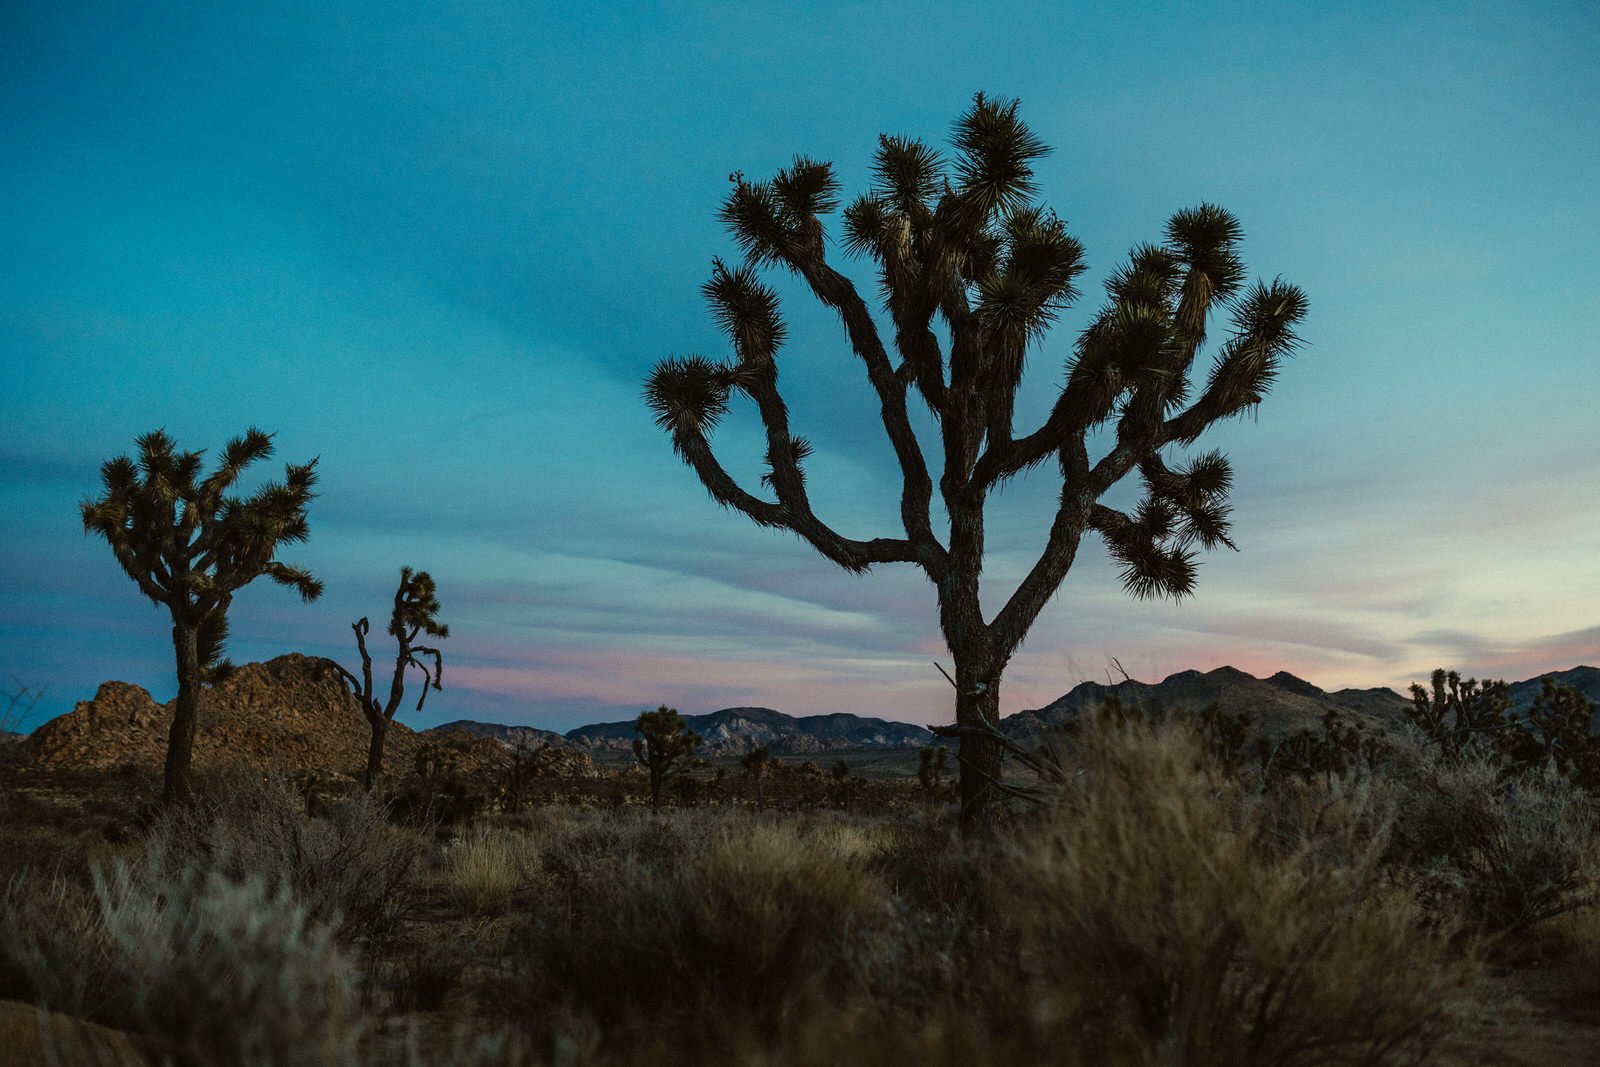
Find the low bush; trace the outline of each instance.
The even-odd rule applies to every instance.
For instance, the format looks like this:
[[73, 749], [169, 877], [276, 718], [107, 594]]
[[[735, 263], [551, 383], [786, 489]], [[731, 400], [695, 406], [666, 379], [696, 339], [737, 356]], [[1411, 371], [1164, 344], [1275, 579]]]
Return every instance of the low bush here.
[[258, 880], [235, 882], [216, 872], [190, 869], [153, 878], [148, 871], [119, 863], [98, 876], [91, 895], [59, 880], [11, 885], [5, 903], [3, 960], [10, 981], [24, 986], [6, 991], [47, 1008], [154, 1038], [167, 1061], [183, 1065], [256, 1064], [269, 1067], [355, 1063], [364, 1028], [351, 963], [336, 944], [332, 929], [319, 923], [284, 889], [269, 890]]
[[742, 818], [722, 821], [697, 842], [675, 854], [629, 854], [602, 870], [591, 866], [571, 893], [552, 897], [553, 907], [531, 917], [519, 931], [513, 956], [525, 967], [523, 996], [537, 1004], [569, 1006], [609, 1024], [646, 1017], [698, 1026], [707, 1019], [758, 1020], [771, 1027], [825, 988], [831, 996], [848, 998], [861, 985], [861, 966], [889, 915], [884, 886], [868, 869], [854, 843], [837, 834], [803, 832], [791, 826]]
[[1572, 910], [1594, 904], [1600, 880], [1600, 837], [1595, 833], [1596, 801], [1567, 779], [1545, 771], [1510, 775], [1493, 759], [1470, 755], [1452, 758], [1422, 745], [1405, 748], [1384, 784], [1398, 794], [1393, 804], [1397, 814], [1392, 863], [1412, 871], [1431, 910], [1441, 916], [1457, 915], [1491, 933], [1523, 931]]
[[1053, 1035], [1076, 1051], [1071, 1062], [1169, 1062], [1189, 1064], [1380, 1064], [1420, 1062], [1447, 1024], [1447, 1008], [1464, 974], [1441, 938], [1422, 935], [1409, 897], [1384, 887], [1378, 872], [1384, 829], [1358, 817], [1324, 828], [1331, 842], [1282, 841], [1255, 798], [1221, 775], [1190, 729], [1133, 724], [1090, 732], [1077, 739], [1077, 772], [1067, 777], [1061, 805], [1007, 839], [992, 867], [987, 893], [999, 942], [982, 985], [1027, 1006], [1013, 1025]]
[[322, 816], [307, 816], [305, 800], [292, 783], [274, 776], [263, 780], [245, 778], [190, 805], [166, 808], [154, 817], [140, 862], [155, 876], [172, 876], [189, 869], [213, 872], [235, 881], [257, 880], [265, 884], [286, 887], [314, 919], [335, 925], [344, 938], [379, 943], [391, 936], [411, 906], [427, 838], [416, 828], [391, 824], [384, 801], [372, 794], [361, 793], [328, 802]]

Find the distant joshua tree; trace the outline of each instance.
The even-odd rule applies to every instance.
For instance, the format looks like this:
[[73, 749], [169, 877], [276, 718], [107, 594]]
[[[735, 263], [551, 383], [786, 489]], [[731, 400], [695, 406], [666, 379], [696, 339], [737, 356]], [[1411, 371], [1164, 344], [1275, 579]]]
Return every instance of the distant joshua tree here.
[[106, 462], [101, 469], [104, 496], [81, 503], [84, 531], [104, 536], [120, 565], [149, 599], [169, 609], [179, 686], [166, 754], [163, 797], [168, 804], [192, 794], [191, 764], [201, 684], [218, 678], [228, 608], [236, 591], [262, 575], [297, 590], [305, 601], [315, 600], [323, 586], [306, 571], [274, 559], [280, 545], [305, 541], [308, 534], [306, 508], [313, 495], [316, 460], [286, 467], [283, 483], [269, 482], [247, 499], [227, 495], [247, 466], [272, 455], [271, 436], [253, 427], [227, 445], [217, 470], [201, 478], [202, 452], [180, 452], [162, 429], [137, 438], [138, 461], [123, 455]]
[[[1161, 245], [1139, 245], [1107, 281], [1108, 300], [1080, 335], [1050, 414], [1039, 428], [1017, 437], [1012, 416], [1027, 354], [1076, 297], [1084, 250], [1056, 214], [1034, 201], [1033, 162], [1049, 152], [1008, 103], [979, 95], [954, 127], [952, 159], [913, 138], [880, 137], [873, 187], [843, 211], [843, 249], [875, 263], [889, 341], [855, 284], [830, 263], [823, 217], [838, 208], [840, 188], [829, 164], [802, 157], [769, 181], [751, 182], [736, 172], [720, 215], [745, 255], [739, 267], [716, 260], [703, 292], [733, 348], [731, 361], [693, 355], [660, 361], [646, 382], [646, 400], [677, 451], [716, 501], [765, 526], [793, 531], [829, 560], [854, 573], [895, 561], [922, 567], [937, 591], [941, 629], [955, 663], [956, 723], [944, 733], [958, 737], [963, 826], [983, 826], [992, 802], [1003, 793], [1002, 757], [1010, 742], [998, 729], [1000, 680], [1006, 665], [1072, 566], [1084, 534], [1097, 533], [1121, 566], [1124, 585], [1134, 597], [1188, 596], [1196, 581], [1195, 547], [1230, 546], [1227, 499], [1233, 472], [1221, 453], [1173, 458], [1168, 450], [1192, 446], [1213, 423], [1255, 409], [1298, 340], [1294, 329], [1307, 310], [1302, 290], [1281, 281], [1246, 286], [1237, 219], [1209, 203], [1171, 216]], [[804, 466], [812, 447], [792, 430], [779, 388], [777, 355], [786, 334], [777, 294], [757, 273], [768, 266], [785, 268], [841, 319], [850, 352], [862, 365], [900, 469], [900, 533], [864, 540], [844, 536], [813, 512]], [[997, 613], [985, 619], [978, 593], [984, 560], [986, 502], [1007, 480], [1048, 463], [1058, 469], [1059, 503], [1042, 553]], [[758, 493], [741, 486], [713, 452], [710, 435], [740, 394], [755, 405], [765, 432], [765, 473]], [[1214, 312], [1231, 320], [1202, 389], [1191, 381]], [[1143, 482], [1143, 500], [1123, 511], [1100, 502], [1132, 474]], [[914, 400], [926, 408], [938, 438], [925, 450], [909, 409]], [[929, 508], [936, 481], [949, 529], [941, 541]]]
[[741, 766], [753, 781], [757, 806], [764, 807], [763, 782], [770, 768], [769, 752], [768, 747], [757, 745], [741, 759]]
[[[372, 660], [366, 645], [366, 637], [370, 629], [368, 617], [363, 617], [352, 625], [363, 667], [360, 679], [340, 665], [334, 664], [369, 722], [371, 734], [365, 777], [366, 789], [374, 789], [381, 775], [384, 749], [387, 731], [404, 697], [405, 675], [408, 667], [422, 671], [423, 685], [416, 707], [417, 712], [423, 708], [429, 689], [442, 690], [442, 653], [435, 647], [415, 644], [422, 633], [442, 640], [449, 636], [448, 626], [436, 620], [440, 609], [435, 580], [426, 572], [402, 566], [387, 632], [396, 638], [397, 651], [387, 697], [381, 699], [374, 691]], [[427, 656], [432, 658], [432, 673], [424, 661]]]
[[667, 778], [680, 773], [689, 763], [703, 741], [684, 721], [677, 710], [663, 705], [656, 710], [641, 712], [635, 724], [635, 732], [641, 736], [633, 742], [633, 751], [637, 760], [648, 772], [652, 807], [660, 808], [662, 788]]

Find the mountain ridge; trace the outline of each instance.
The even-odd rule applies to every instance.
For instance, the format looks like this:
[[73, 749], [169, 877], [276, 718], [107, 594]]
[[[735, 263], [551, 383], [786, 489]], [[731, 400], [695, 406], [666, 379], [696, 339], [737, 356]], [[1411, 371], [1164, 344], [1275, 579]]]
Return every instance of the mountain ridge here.
[[[1226, 664], [1210, 671], [1184, 670], [1151, 684], [1130, 679], [1109, 685], [1086, 680], [1043, 707], [1019, 711], [1002, 719], [1001, 726], [1010, 736], [1023, 737], [1054, 727], [1069, 717], [1101, 705], [1109, 695], [1152, 714], [1163, 715], [1179, 709], [1199, 711], [1214, 700], [1229, 710], [1249, 712], [1264, 735], [1277, 736], [1318, 723], [1329, 710], [1378, 727], [1402, 723], [1410, 697], [1387, 687], [1327, 691], [1284, 670], [1261, 679]], [[734, 707], [683, 718], [703, 738], [708, 754], [741, 754], [760, 744], [776, 754], [807, 754], [861, 748], [905, 748], [933, 743], [934, 734], [919, 725], [844, 713], [796, 717], [765, 707]], [[462, 720], [431, 729], [438, 731], [461, 729], [479, 737], [492, 737], [509, 747], [546, 743], [589, 751], [628, 752], [635, 737], [632, 720], [586, 724], [561, 734], [536, 728]], [[1515, 710], [1525, 712], [1541, 689], [1542, 676], [1572, 685], [1600, 704], [1600, 668], [1581, 666], [1509, 684]]]

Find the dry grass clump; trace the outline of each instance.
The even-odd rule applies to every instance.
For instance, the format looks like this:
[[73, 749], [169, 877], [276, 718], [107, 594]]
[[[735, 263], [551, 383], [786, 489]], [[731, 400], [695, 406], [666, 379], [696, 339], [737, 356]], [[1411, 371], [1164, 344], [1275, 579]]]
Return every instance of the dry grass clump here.
[[[755, 1020], [763, 1027], [773, 1025], [824, 990], [848, 998], [861, 984], [859, 960], [868, 957], [889, 916], [885, 887], [855, 851], [859, 843], [829, 832], [813, 833], [782, 823], [739, 816], [704, 825], [702, 836], [678, 840], [679, 851], [663, 854], [652, 849], [626, 850], [611, 863], [587, 867], [520, 927], [513, 955], [523, 967], [522, 1005], [541, 1014], [555, 1004], [612, 1026], [646, 1018], [698, 1027], [707, 1019]], [[676, 819], [655, 820], [667, 837], [680, 836], [668, 828]]]
[[1465, 975], [1443, 940], [1419, 933], [1415, 908], [1404, 894], [1385, 889], [1378, 875], [1383, 832], [1360, 818], [1345, 818], [1314, 841], [1280, 844], [1261, 808], [1237, 783], [1220, 777], [1189, 730], [1133, 725], [1085, 734], [1078, 747], [1079, 772], [1068, 780], [1061, 807], [1006, 840], [990, 875], [991, 920], [1015, 962], [990, 973], [988, 988], [1015, 990], [1028, 1009], [1016, 1023], [1069, 1040], [1075, 1062], [1222, 1064], [1379, 1064], [1421, 1062], [1446, 1023], [1446, 1009]]
[[537, 848], [527, 835], [515, 829], [497, 825], [474, 827], [451, 843], [445, 855], [446, 883], [454, 899], [472, 915], [493, 915], [502, 912], [518, 892], [528, 888], [539, 871], [540, 859]]
[[354, 959], [337, 942], [342, 939], [371, 953], [384, 943], [407, 909], [422, 837], [386, 823], [380, 803], [363, 796], [330, 809], [326, 817], [308, 818], [299, 795], [283, 783], [244, 781], [229, 791], [156, 814], [134, 853], [97, 869], [87, 885], [59, 877], [20, 876], [7, 887], [0, 917], [0, 980], [5, 994], [72, 1015], [153, 1037], [175, 1064], [352, 1064], [368, 1022], [359, 1003]]
[[0, 999], [26, 1001], [54, 1010], [96, 1018], [104, 1017], [103, 1007], [120, 993], [106, 969], [107, 944], [97, 933], [101, 923], [98, 905], [90, 889], [60, 876], [19, 875], [11, 879], [0, 896]]

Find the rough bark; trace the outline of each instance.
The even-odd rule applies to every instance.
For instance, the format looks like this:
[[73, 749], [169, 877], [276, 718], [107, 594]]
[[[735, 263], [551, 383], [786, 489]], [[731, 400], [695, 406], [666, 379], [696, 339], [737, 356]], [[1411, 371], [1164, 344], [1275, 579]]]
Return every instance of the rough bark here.
[[[1001, 799], [1000, 785], [1003, 779], [1003, 749], [994, 738], [965, 732], [959, 740], [958, 755], [962, 833], [969, 836], [987, 832], [996, 803]], [[989, 663], [970, 663], [958, 658], [956, 664], [957, 699], [956, 704], [956, 723], [963, 728], [982, 725], [999, 726], [999, 688], [1001, 668]]]
[[663, 769], [652, 751], [648, 768], [652, 809], [657, 809], [661, 808], [661, 794], [665, 776]]
[[381, 776], [384, 749], [389, 720], [382, 718], [370, 720], [371, 736], [365, 778], [365, 787], [369, 792], [375, 788]]
[[192, 795], [192, 754], [198, 718], [198, 699], [200, 687], [200, 667], [198, 654], [197, 627], [177, 624], [172, 629], [178, 680], [178, 690], [174, 714], [170, 729], [164, 776], [163, 801], [168, 804], [188, 800]]

